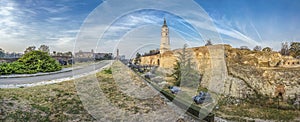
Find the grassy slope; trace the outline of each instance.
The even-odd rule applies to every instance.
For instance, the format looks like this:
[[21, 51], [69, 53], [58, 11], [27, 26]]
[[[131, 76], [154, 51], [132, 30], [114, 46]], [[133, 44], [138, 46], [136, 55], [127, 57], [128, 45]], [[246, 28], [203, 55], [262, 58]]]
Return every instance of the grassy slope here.
[[76, 94], [75, 86], [73, 81], [67, 81], [62, 83], [35, 87], [18, 89], [0, 89], [0, 107], [1, 111], [0, 116], [0, 120], [28, 121], [64, 121], [68, 120], [79, 121], [88, 121], [93, 119], [84, 108], [79, 98]]
[[[7, 89], [0, 89], [0, 121], [96, 121], [84, 108], [78, 96], [76, 91], [76, 87], [73, 81], [66, 81], [61, 83], [42, 86], [38, 86], [29, 88]], [[99, 82], [100, 80], [100, 87], [103, 91], [105, 95], [110, 101], [113, 104], [119, 108], [125, 110], [131, 114], [143, 113], [147, 113], [159, 109], [165, 105], [158, 94], [152, 98], [146, 99], [140, 99], [134, 98], [125, 94], [120, 91], [111, 74], [110, 75], [111, 71], [107, 70], [104, 70], [96, 74]]]

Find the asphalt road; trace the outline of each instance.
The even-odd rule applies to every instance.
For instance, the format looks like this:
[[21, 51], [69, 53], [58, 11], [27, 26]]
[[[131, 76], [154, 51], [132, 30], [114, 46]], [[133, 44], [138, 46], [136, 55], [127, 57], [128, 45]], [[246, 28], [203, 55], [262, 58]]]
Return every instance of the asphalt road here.
[[0, 85], [20, 84], [26, 84], [35, 83], [43, 81], [47, 81], [59, 79], [64, 78], [71, 77], [85, 73], [88, 73], [94, 71], [103, 67], [112, 62], [108, 60], [106, 60], [94, 64], [88, 65], [78, 69], [74, 69], [73, 71], [65, 72], [56, 74], [48, 75], [38, 76], [32, 77], [14, 78], [1, 78], [0, 81]]

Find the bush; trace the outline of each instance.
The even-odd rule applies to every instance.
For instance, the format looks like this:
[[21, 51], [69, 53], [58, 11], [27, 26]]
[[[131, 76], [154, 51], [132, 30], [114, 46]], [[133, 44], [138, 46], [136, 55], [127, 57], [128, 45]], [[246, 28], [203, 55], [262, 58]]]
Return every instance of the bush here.
[[0, 64], [0, 75], [11, 74], [31, 74], [39, 72], [51, 72], [61, 70], [62, 68], [58, 62], [47, 54], [46, 52], [36, 51], [31, 51], [22, 56], [21, 58], [14, 62], [10, 63], [6, 63]]
[[110, 67], [109, 69], [105, 69], [103, 70], [105, 74], [112, 74], [112, 71]]

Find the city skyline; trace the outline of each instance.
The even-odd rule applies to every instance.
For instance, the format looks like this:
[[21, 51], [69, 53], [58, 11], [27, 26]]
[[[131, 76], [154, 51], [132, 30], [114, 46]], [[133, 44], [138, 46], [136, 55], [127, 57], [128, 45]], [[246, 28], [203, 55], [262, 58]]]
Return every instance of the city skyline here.
[[[97, 6], [103, 2], [102, 0], [94, 1], [70, 1], [66, 0], [62, 1], [36, 1], [32, 0], [22, 1], [12, 1], [2, 0], [0, 3], [0, 28], [0, 35], [0, 48], [9, 52], [23, 52], [29, 46], [38, 46], [44, 44], [49, 45], [51, 51], [72, 51], [76, 35], [85, 19]], [[300, 27], [299, 21], [300, 17], [296, 15], [300, 8], [300, 1], [272, 1], [272, 4], [264, 1], [202, 1], [196, 0], [195, 2], [203, 8], [211, 18], [224, 43], [229, 44], [235, 47], [246, 46], [252, 48], [256, 45], [260, 45], [264, 47], [268, 46], [274, 48], [274, 50], [279, 50], [281, 46], [281, 42], [290, 42], [300, 40], [299, 30], [296, 29]], [[149, 16], [145, 19], [154, 21], [148, 22], [155, 26], [145, 28], [139, 33], [141, 37], [146, 38], [152, 37], [152, 40], [159, 42], [160, 38], [160, 25], [162, 25], [163, 19], [166, 15], [162, 13], [145, 10], [133, 14], [116, 24], [118, 28], [111, 31], [116, 33], [122, 30], [123, 25], [129, 25], [135, 22], [145, 21], [137, 16], [146, 12]], [[170, 26], [171, 45], [178, 40], [189, 37], [187, 36], [180, 38], [179, 34], [175, 34], [181, 27], [175, 22], [180, 22], [180, 17], [176, 17], [168, 16], [167, 21]], [[200, 46], [204, 45], [202, 41], [194, 45]], [[94, 47], [87, 46], [90, 50]], [[144, 42], [151, 42], [151, 39]], [[149, 35], [148, 32], [154, 33]], [[130, 37], [123, 37], [125, 39]], [[155, 29], [157, 32], [153, 32]], [[84, 47], [82, 50], [86, 50]]]

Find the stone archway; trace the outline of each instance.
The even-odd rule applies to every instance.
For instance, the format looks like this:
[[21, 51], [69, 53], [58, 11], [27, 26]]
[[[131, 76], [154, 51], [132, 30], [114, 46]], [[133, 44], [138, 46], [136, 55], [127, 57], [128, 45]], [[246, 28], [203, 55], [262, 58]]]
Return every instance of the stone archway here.
[[160, 60], [158, 58], [157, 60], [157, 64], [159, 67], [160, 63]]

